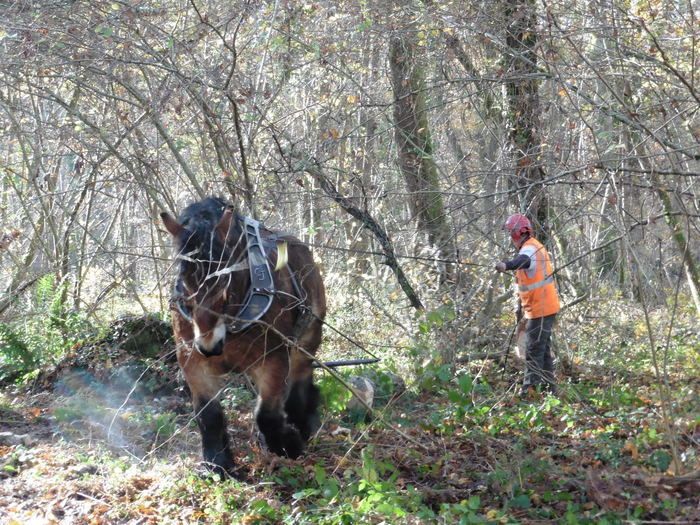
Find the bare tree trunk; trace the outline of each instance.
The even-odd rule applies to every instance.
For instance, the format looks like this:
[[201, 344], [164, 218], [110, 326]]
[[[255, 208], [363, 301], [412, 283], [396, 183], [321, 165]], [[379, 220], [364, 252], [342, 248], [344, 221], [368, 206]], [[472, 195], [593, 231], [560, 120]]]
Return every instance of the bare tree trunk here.
[[534, 0], [506, 0], [505, 5], [506, 20], [508, 25], [504, 61], [507, 66], [507, 118], [509, 129], [509, 138], [512, 149], [516, 175], [509, 186], [517, 191], [516, 197], [519, 208], [533, 219], [536, 235], [542, 242], [547, 242], [547, 198], [542, 182], [546, 175], [541, 160], [540, 114], [542, 109], [539, 101], [538, 86], [537, 56], [535, 51], [538, 41], [537, 28], [536, 5]]
[[684, 269], [692, 298], [694, 302], [698, 316], [700, 316], [700, 273], [696, 262], [690, 249], [689, 243], [684, 233], [682, 225], [674, 211], [673, 203], [670, 196], [658, 179], [658, 175], [653, 175], [652, 179], [665, 213], [665, 219], [671, 233], [674, 242], [682, 258]]
[[692, 298], [699, 316], [700, 316], [700, 273], [683, 228], [671, 196], [660, 179], [650, 160], [650, 156], [643, 144], [638, 147], [640, 166], [650, 173], [651, 182], [663, 208], [665, 221], [670, 230], [673, 241], [680, 255]]
[[[455, 256], [451, 229], [448, 224], [438, 178], [438, 172], [433, 156], [433, 148], [426, 109], [425, 96], [426, 89], [423, 70], [419, 64], [416, 55], [416, 43], [411, 34], [393, 37], [390, 46], [390, 57], [391, 79], [394, 96], [395, 139], [398, 151], [398, 163], [410, 193], [409, 203], [412, 214], [417, 219], [419, 228], [427, 234], [429, 242], [436, 247], [441, 258], [447, 260], [454, 260]], [[445, 277], [450, 277], [452, 271], [448, 268]]]
[[[483, 178], [482, 185], [483, 199], [482, 197], [481, 213], [492, 227], [497, 219], [492, 213], [495, 206], [494, 194], [496, 190], [497, 182], [496, 174], [500, 159], [501, 144], [503, 140], [503, 115], [495, 93], [492, 86], [488, 83], [483, 81], [482, 75], [476, 67], [460, 41], [455, 35], [448, 35], [446, 39], [446, 46], [453, 54], [464, 70], [472, 79], [477, 89], [470, 93], [470, 97], [479, 98], [480, 105], [475, 104], [479, 118], [483, 125], [484, 140], [480, 143], [481, 149], [481, 157], [491, 164], [491, 172]], [[454, 132], [450, 129], [449, 141], [453, 142]]]

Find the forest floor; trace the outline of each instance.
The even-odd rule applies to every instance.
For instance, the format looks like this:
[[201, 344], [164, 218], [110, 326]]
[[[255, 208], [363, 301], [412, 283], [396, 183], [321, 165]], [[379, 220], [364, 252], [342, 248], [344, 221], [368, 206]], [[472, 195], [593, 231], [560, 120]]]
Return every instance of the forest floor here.
[[692, 384], [671, 382], [675, 406], [672, 432], [664, 425], [655, 378], [632, 372], [611, 382], [609, 370], [575, 367], [563, 378], [560, 396], [520, 400], [514, 395], [518, 369], [511, 363], [504, 374], [496, 361], [473, 361], [454, 373], [438, 366], [420, 386], [401, 391], [378, 387], [378, 411], [373, 419], [347, 411], [330, 377], [323, 373], [320, 383], [328, 401], [321, 428], [302, 458], [294, 461], [269, 455], [256, 444], [252, 420], [253, 396], [246, 383], [232, 383], [224, 394], [240, 479], [220, 480], [204, 472], [199, 464], [199, 437], [185, 390], [178, 382], [173, 358], [144, 360], [113, 350], [89, 361], [72, 356], [55, 370], [38, 378], [31, 387], [6, 387], [0, 397], [0, 523], [14, 525], [54, 523], [76, 524], [261, 523], [700, 523], [700, 423], [698, 397], [700, 378]]

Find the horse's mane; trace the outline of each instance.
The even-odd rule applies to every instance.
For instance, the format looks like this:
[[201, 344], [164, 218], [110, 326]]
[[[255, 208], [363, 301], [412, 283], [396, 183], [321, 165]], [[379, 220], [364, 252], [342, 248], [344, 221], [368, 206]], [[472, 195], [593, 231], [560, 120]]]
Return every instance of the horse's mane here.
[[[197, 250], [197, 259], [213, 261], [221, 260], [225, 247], [215, 233], [215, 228], [221, 219], [226, 209], [234, 209], [229, 202], [217, 197], [209, 197], [201, 201], [194, 203], [186, 207], [180, 215], [177, 221], [185, 228], [178, 240], [181, 253], [187, 253]], [[232, 227], [233, 233], [239, 229], [237, 217], [233, 222]]]

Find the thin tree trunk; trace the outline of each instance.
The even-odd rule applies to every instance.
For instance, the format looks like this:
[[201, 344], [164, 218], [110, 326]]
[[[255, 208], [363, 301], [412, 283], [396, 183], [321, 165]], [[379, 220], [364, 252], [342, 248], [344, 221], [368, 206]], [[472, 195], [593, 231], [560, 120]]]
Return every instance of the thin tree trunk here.
[[[442, 259], [453, 260], [455, 256], [451, 229], [448, 224], [439, 183], [437, 167], [433, 157], [433, 146], [428, 121], [425, 98], [426, 90], [423, 69], [418, 65], [416, 43], [412, 35], [407, 34], [392, 38], [390, 45], [390, 57], [391, 79], [394, 96], [395, 139], [398, 151], [398, 163], [410, 193], [409, 203], [412, 214], [417, 220], [419, 228], [427, 234], [429, 242], [436, 247]], [[452, 271], [449, 267], [446, 272], [446, 277], [450, 277]]]
[[541, 159], [540, 115], [541, 111], [538, 90], [537, 56], [535, 50], [538, 42], [537, 29], [536, 5], [534, 0], [505, 0], [505, 14], [508, 25], [504, 61], [507, 65], [507, 77], [506, 88], [508, 112], [509, 138], [513, 153], [513, 159], [515, 166], [515, 176], [510, 185], [516, 192], [517, 203], [521, 211], [525, 212], [533, 219], [536, 235], [544, 244], [547, 240], [547, 200], [545, 190], [541, 182], [546, 176]]
[[684, 269], [692, 298], [694, 302], [698, 316], [700, 316], [700, 273], [683, 230], [682, 225], [678, 217], [674, 212], [674, 207], [670, 196], [658, 179], [658, 175], [652, 175], [652, 181], [656, 187], [656, 191], [662, 204], [665, 214], [665, 220], [670, 230], [675, 244], [681, 255]]
[[313, 177], [324, 192], [344, 209], [348, 213], [360, 221], [366, 229], [372, 232], [382, 247], [386, 259], [385, 263], [391, 268], [395, 275], [399, 284], [413, 307], [418, 310], [423, 310], [423, 305], [414, 289], [398, 263], [392, 242], [384, 229], [365, 211], [361, 210], [352, 204], [350, 200], [342, 195], [324, 173], [315, 159], [300, 159], [297, 154], [298, 165], [293, 167], [297, 171], [304, 171]]
[[700, 317], [700, 272], [684, 232], [670, 194], [666, 189], [656, 173], [644, 145], [639, 145], [638, 149], [640, 166], [650, 173], [651, 182], [664, 210], [664, 216], [666, 223], [670, 230], [674, 242], [682, 258], [683, 265], [690, 291], [692, 297], [698, 314]]
[[[480, 119], [483, 123], [483, 132], [486, 138], [481, 143], [481, 157], [491, 164], [491, 172], [486, 175], [482, 182], [482, 191], [484, 195], [482, 199], [481, 214], [490, 221], [498, 220], [492, 213], [495, 206], [494, 194], [496, 190], [497, 182], [496, 172], [498, 171], [500, 145], [503, 139], [503, 116], [493, 89], [489, 83], [483, 81], [482, 74], [478, 71], [471, 58], [458, 38], [452, 34], [446, 37], [446, 45], [466, 72], [472, 79], [477, 89], [469, 96], [480, 100], [480, 104], [475, 104]], [[449, 141], [454, 141], [454, 130], [449, 129]]]

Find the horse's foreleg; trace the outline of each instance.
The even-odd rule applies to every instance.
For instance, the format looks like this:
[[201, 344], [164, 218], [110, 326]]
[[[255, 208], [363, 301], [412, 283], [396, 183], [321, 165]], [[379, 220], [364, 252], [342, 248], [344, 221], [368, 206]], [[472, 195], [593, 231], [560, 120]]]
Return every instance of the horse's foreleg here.
[[318, 428], [320, 424], [320, 420], [318, 414], [318, 409], [320, 402], [320, 394], [319, 390], [313, 383], [313, 379], [311, 375], [306, 378], [298, 381], [293, 384], [285, 404], [285, 408], [289, 421], [297, 427], [303, 440], [307, 441], [310, 437]]
[[269, 450], [281, 456], [286, 456], [293, 459], [298, 457], [302, 454], [305, 442], [297, 428], [288, 422], [284, 409], [285, 400], [289, 381], [289, 366], [286, 355], [267, 356], [264, 364], [253, 371], [252, 375], [258, 390], [258, 404], [256, 410], [256, 423], [265, 440], [265, 444]]
[[234, 466], [233, 458], [230, 447], [226, 421], [220, 402], [214, 398], [200, 397], [193, 399], [196, 419], [202, 439], [203, 460], [217, 473], [232, 473]]
[[219, 377], [209, 372], [206, 362], [193, 362], [199, 360], [193, 352], [191, 359], [183, 368], [186, 380], [191, 391], [196, 421], [200, 431], [202, 442], [203, 459], [215, 472], [224, 473], [231, 473], [234, 467], [234, 463], [230, 447], [226, 419], [222, 407], [217, 398], [219, 393], [221, 381]]

